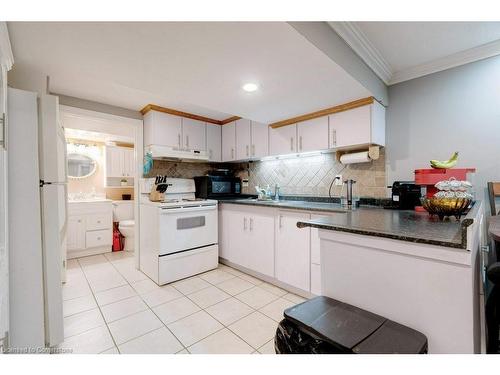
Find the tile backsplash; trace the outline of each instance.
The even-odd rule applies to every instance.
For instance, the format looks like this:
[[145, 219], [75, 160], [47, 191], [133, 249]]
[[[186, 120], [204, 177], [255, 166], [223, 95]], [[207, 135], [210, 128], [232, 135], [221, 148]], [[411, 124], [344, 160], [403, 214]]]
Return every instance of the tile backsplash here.
[[[165, 174], [170, 177], [183, 178], [205, 175], [210, 171], [217, 168], [228, 168], [243, 179], [248, 179], [249, 187], [243, 187], [243, 194], [255, 194], [254, 185], [265, 186], [270, 185], [273, 190], [277, 182], [283, 195], [321, 196], [327, 197], [330, 184], [337, 174], [341, 174], [343, 179], [353, 179], [357, 181], [355, 188], [359, 197], [383, 198], [387, 196], [385, 165], [385, 152], [381, 149], [380, 158], [370, 163], [354, 164], [344, 166], [337, 161], [335, 153], [331, 153], [314, 156], [305, 156], [274, 160], [257, 161], [248, 163], [218, 164], [204, 163], [190, 163], [155, 160], [151, 171], [146, 177], [153, 177], [159, 174]], [[332, 196], [339, 196], [341, 192], [341, 186], [332, 186]]]
[[[360, 197], [386, 198], [387, 194], [385, 167], [385, 152], [381, 150], [379, 159], [370, 163], [353, 164], [345, 166], [337, 161], [335, 153], [328, 153], [315, 156], [297, 157], [283, 159], [260, 161], [249, 164], [248, 173], [249, 187], [242, 189], [244, 193], [255, 194], [254, 185], [265, 186], [269, 185], [274, 192], [275, 183], [279, 184], [281, 193], [285, 195], [320, 196], [328, 197], [330, 184], [337, 174], [342, 175], [343, 180], [352, 179], [356, 181], [355, 190]], [[341, 192], [341, 186], [333, 186], [331, 192], [333, 196], [339, 196]]]

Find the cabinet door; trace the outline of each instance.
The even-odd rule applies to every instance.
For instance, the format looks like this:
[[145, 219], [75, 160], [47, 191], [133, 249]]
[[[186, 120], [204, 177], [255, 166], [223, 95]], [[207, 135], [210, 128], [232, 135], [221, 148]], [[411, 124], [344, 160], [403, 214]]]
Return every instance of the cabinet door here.
[[153, 112], [151, 121], [145, 122], [144, 126], [151, 126], [151, 131], [148, 131], [148, 134], [151, 134], [151, 138], [148, 138], [149, 143], [145, 143], [146, 146], [150, 144], [164, 145], [165, 146], [182, 147], [181, 141], [182, 131], [182, 119], [181, 117], [159, 112], [150, 111]]
[[257, 208], [251, 208], [248, 213], [248, 230], [246, 240], [244, 244], [245, 248], [245, 263], [247, 268], [268, 276], [274, 277], [274, 226], [275, 210], [271, 209]]
[[219, 162], [222, 161], [221, 156], [221, 138], [222, 136], [221, 131], [222, 127], [219, 125], [207, 123], [206, 126], [206, 142], [207, 144], [206, 149], [208, 153], [209, 161]]
[[275, 263], [276, 278], [281, 281], [290, 285], [306, 291], [310, 291], [310, 228], [297, 228], [296, 223], [302, 220], [308, 220], [311, 215], [285, 211], [280, 211], [278, 215], [276, 226], [276, 250]]
[[120, 177], [124, 176], [124, 171], [123, 173], [124, 165], [124, 155], [120, 147], [106, 146], [106, 177]]
[[361, 107], [346, 111], [333, 114], [329, 116], [330, 128], [330, 148], [337, 148], [363, 144], [367, 144], [371, 142], [371, 122], [371, 105], [367, 105]]
[[220, 232], [223, 244], [220, 254], [221, 257], [233, 263], [240, 265], [245, 266], [245, 259], [244, 248], [246, 240], [245, 239], [248, 228], [248, 219], [243, 212], [239, 210], [239, 206], [229, 207], [222, 207], [221, 217], [223, 222], [218, 224], [221, 226]]
[[194, 150], [206, 150], [206, 123], [201, 121], [185, 118], [182, 119], [183, 141], [183, 148]]
[[134, 151], [134, 150], [130, 148], [122, 148], [123, 158], [124, 162], [123, 171], [124, 176], [130, 177], [134, 177], [135, 175]]
[[235, 125], [236, 129], [236, 159], [239, 160], [249, 159], [251, 155], [251, 120], [242, 119], [241, 120], [237, 120]]
[[311, 264], [311, 293], [315, 294], [316, 295], [321, 295], [321, 266], [317, 264]]
[[264, 157], [269, 155], [269, 125], [252, 121], [251, 128], [251, 158], [259, 158]]
[[68, 216], [67, 239], [67, 249], [70, 250], [85, 249], [85, 220], [83, 216]]
[[297, 131], [296, 133], [297, 125], [289, 125], [281, 127], [275, 129], [271, 128], [269, 129], [269, 133], [270, 155], [280, 155], [293, 153], [297, 153], [297, 143], [296, 139]]
[[297, 123], [298, 143], [298, 152], [305, 152], [329, 149], [328, 136], [329, 129], [328, 127], [328, 116], [318, 118]]
[[236, 137], [235, 128], [236, 130], [235, 122], [231, 122], [222, 126], [222, 161], [231, 161], [235, 160], [236, 156], [235, 151], [236, 141]]

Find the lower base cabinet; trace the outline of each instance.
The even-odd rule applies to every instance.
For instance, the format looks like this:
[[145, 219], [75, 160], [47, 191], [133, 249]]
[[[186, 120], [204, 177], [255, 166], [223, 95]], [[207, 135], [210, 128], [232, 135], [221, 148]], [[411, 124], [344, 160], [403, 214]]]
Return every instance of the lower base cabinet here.
[[280, 210], [278, 214], [278, 219], [276, 224], [275, 271], [275, 276], [278, 280], [297, 288], [308, 291], [310, 291], [310, 228], [298, 228], [296, 225], [298, 221], [309, 220], [311, 216], [307, 213], [303, 214], [296, 212], [289, 212]]

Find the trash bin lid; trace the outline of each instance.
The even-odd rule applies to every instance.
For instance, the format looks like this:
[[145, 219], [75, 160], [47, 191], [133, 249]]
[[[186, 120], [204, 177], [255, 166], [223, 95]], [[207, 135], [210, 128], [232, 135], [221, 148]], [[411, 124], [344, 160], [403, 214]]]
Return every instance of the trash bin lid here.
[[353, 348], [353, 352], [361, 354], [415, 354], [427, 352], [427, 339], [425, 335], [413, 329], [390, 320], [386, 320], [384, 324], [371, 335]]
[[348, 304], [324, 296], [320, 296], [289, 308], [284, 311], [285, 318], [295, 323], [301, 329], [335, 346], [339, 346], [344, 349], [349, 351], [379, 328], [387, 320], [383, 317], [369, 312]]

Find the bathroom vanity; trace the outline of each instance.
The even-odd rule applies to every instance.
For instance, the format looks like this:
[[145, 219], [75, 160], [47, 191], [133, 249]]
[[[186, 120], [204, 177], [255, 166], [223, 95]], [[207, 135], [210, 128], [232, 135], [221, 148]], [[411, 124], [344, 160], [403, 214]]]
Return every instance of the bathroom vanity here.
[[69, 201], [68, 206], [67, 250], [67, 259], [104, 253], [112, 251], [112, 239], [113, 217], [112, 201], [107, 199], [91, 199], [87, 200], [81, 200]]

